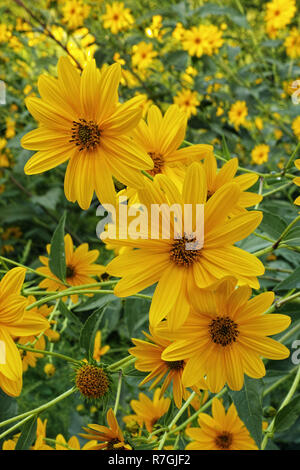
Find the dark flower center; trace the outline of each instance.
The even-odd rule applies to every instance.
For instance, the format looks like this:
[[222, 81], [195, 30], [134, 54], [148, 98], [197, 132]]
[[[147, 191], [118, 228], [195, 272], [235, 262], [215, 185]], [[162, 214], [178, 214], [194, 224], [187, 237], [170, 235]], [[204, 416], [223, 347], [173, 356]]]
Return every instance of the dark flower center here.
[[79, 147], [79, 151], [85, 150], [93, 150], [99, 145], [100, 141], [100, 134], [101, 136], [100, 130], [95, 122], [91, 121], [87, 121], [84, 119], [79, 119], [79, 122], [73, 120], [72, 135], [72, 139], [69, 141], [75, 143], [75, 145]]
[[238, 329], [238, 325], [231, 319], [228, 316], [224, 317], [217, 316], [209, 325], [209, 331], [212, 341], [216, 344], [218, 344], [224, 347], [231, 344], [236, 341], [239, 333]]
[[76, 274], [74, 267], [72, 265], [68, 265], [66, 269], [66, 278], [73, 278]]
[[232, 443], [233, 439], [233, 437], [231, 433], [224, 431], [226, 432], [224, 432], [216, 437], [215, 442], [216, 446], [224, 450], [229, 449]]
[[170, 259], [177, 264], [186, 267], [188, 267], [194, 263], [200, 257], [201, 250], [198, 244], [199, 243], [194, 235], [188, 235], [186, 234], [181, 238], [174, 240], [172, 247], [170, 251]]
[[179, 371], [183, 369], [184, 367], [184, 361], [182, 360], [178, 360], [180, 361], [165, 361], [165, 363], [168, 367], [169, 369]]
[[162, 155], [154, 152], [148, 152], [148, 154], [151, 158], [152, 159], [154, 164], [154, 168], [150, 170], [148, 170], [148, 174], [149, 173], [153, 176], [162, 172], [162, 169], [164, 165], [164, 160]]

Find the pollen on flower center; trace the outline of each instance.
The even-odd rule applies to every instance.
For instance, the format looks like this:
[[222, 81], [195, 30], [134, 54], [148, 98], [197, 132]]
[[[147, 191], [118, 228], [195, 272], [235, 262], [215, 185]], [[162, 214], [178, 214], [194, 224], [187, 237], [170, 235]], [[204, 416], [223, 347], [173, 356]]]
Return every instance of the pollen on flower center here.
[[198, 243], [194, 235], [190, 236], [185, 234], [182, 238], [176, 239], [174, 241], [172, 247], [170, 251], [170, 259], [177, 264], [186, 267], [188, 267], [194, 263], [199, 257], [201, 252], [201, 248], [197, 248]]
[[148, 174], [149, 173], [153, 176], [155, 176], [157, 174], [161, 173], [163, 167], [165, 162], [162, 155], [154, 152], [148, 152], [148, 154], [151, 158], [152, 159], [154, 164], [154, 168], [152, 170], [148, 170]]
[[218, 344], [224, 347], [231, 344], [236, 341], [239, 333], [238, 329], [238, 325], [231, 319], [227, 316], [228, 317], [221, 317], [219, 316], [212, 320], [212, 321], [209, 325], [209, 331], [212, 341], [216, 344]]
[[102, 367], [96, 366], [89, 364], [84, 364], [77, 370], [75, 380], [76, 386], [83, 396], [87, 398], [94, 399], [100, 398], [104, 397], [109, 390], [110, 386], [110, 381], [108, 375]]
[[226, 431], [221, 434], [217, 436], [215, 440], [216, 446], [220, 448], [221, 449], [229, 449], [232, 443], [233, 439], [232, 434]]
[[79, 147], [79, 151], [85, 150], [94, 150], [100, 143], [100, 136], [101, 134], [97, 124], [93, 121], [87, 121], [84, 119], [79, 119], [79, 122], [73, 120], [72, 135], [72, 139], [69, 141], [75, 143], [75, 145]]
[[183, 369], [184, 367], [184, 361], [182, 360], [178, 360], [180, 361], [165, 361], [165, 363], [168, 367], [169, 369], [179, 371]]

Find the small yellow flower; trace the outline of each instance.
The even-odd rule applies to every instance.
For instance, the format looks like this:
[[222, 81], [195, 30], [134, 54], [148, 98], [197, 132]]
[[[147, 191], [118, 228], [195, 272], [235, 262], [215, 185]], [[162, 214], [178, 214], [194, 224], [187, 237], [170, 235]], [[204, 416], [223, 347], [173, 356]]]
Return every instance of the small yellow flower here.
[[245, 125], [246, 121], [246, 118], [248, 114], [248, 110], [247, 105], [245, 101], [236, 101], [231, 107], [228, 114], [230, 123], [233, 124], [236, 129], [239, 129], [240, 125]]
[[99, 362], [100, 362], [101, 358], [101, 356], [107, 353], [110, 348], [109, 344], [102, 347], [101, 346], [101, 332], [99, 329], [96, 334], [94, 344], [94, 348], [93, 359]]
[[123, 31], [131, 27], [134, 22], [134, 18], [133, 18], [129, 9], [124, 7], [124, 2], [114, 2], [111, 4], [106, 3], [106, 12], [102, 15], [103, 25], [105, 29], [111, 29], [112, 34], [116, 34], [121, 31]]
[[197, 113], [197, 106], [199, 106], [200, 102], [198, 98], [198, 94], [196, 91], [192, 91], [188, 89], [182, 89], [182, 90], [178, 92], [176, 96], [174, 97], [173, 102], [176, 104], [184, 111], [188, 118], [190, 119], [191, 115], [196, 115]]
[[295, 59], [299, 57], [300, 57], [300, 33], [298, 29], [296, 28], [292, 28], [289, 35], [286, 39], [284, 45], [286, 48], [286, 53], [290, 58]]
[[300, 139], [300, 116], [299, 116], [295, 118], [292, 124], [292, 129], [295, 135], [298, 139], [299, 141]]
[[44, 370], [45, 374], [49, 377], [52, 377], [55, 373], [56, 370], [54, 365], [52, 363], [48, 363], [44, 366]]
[[255, 125], [260, 132], [262, 130], [264, 126], [263, 121], [261, 117], [256, 117], [255, 120]]
[[152, 64], [153, 60], [158, 54], [157, 52], [153, 50], [153, 46], [152, 43], [147, 43], [143, 41], [138, 44], [137, 44], [132, 47], [132, 65], [140, 69], [144, 69], [149, 67]]
[[261, 164], [268, 161], [268, 156], [270, 149], [271, 148], [267, 145], [265, 144], [262, 144], [255, 146], [251, 153], [252, 161], [252, 163]]

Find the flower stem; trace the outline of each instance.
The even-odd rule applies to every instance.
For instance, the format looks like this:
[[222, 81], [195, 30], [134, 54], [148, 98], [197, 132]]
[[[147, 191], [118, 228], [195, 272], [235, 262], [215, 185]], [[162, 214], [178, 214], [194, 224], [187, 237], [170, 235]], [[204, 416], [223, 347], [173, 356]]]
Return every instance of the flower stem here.
[[114, 411], [115, 416], [116, 416], [119, 404], [121, 389], [122, 384], [122, 380], [123, 374], [121, 369], [119, 372], [119, 376], [117, 390], [116, 398], [115, 402]]
[[[33, 416], [42, 412], [66, 398], [76, 391], [76, 387], [75, 386], [65, 392], [52, 400], [34, 409], [14, 417], [8, 419], [0, 423], [0, 427], [2, 427], [19, 420], [25, 418], [30, 418]], [[22, 422], [18, 423], [18, 425], [23, 424], [23, 420]], [[1, 434], [0, 439], [3, 437]], [[10, 431], [14, 429], [10, 429], [9, 431]]]
[[19, 349], [40, 354], [56, 357], [75, 364], [80, 364], [81, 362], [70, 357], [62, 354], [46, 350], [41, 350], [30, 347], [20, 344], [16, 343], [16, 345]]

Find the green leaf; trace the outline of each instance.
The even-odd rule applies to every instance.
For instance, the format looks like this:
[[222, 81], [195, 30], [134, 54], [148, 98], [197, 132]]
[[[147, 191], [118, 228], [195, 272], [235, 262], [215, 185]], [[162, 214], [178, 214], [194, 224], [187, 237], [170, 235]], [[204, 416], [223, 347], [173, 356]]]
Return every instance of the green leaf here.
[[283, 218], [279, 217], [278, 212], [277, 214], [267, 211], [263, 209], [263, 218], [259, 228], [273, 239], [276, 241], [280, 236], [286, 228], [287, 224]]
[[231, 157], [224, 134], [222, 136], [222, 154], [228, 161]]
[[87, 357], [90, 360], [93, 356], [94, 344], [96, 333], [99, 328], [99, 326], [105, 311], [105, 307], [101, 307], [101, 308], [96, 310], [92, 315], [90, 315], [84, 324], [82, 329], [80, 333], [80, 346], [86, 351]]
[[281, 282], [275, 286], [274, 290], [276, 291], [281, 290], [289, 290], [295, 288], [300, 288], [300, 267], [298, 267], [294, 272]]
[[263, 412], [261, 394], [261, 381], [257, 379], [252, 379], [245, 375], [244, 387], [239, 391], [229, 391], [230, 395], [236, 407], [239, 417], [243, 422], [259, 448], [262, 440], [262, 416]]
[[68, 308], [60, 299], [58, 306], [58, 310], [67, 318], [78, 326], [82, 327], [82, 324], [78, 317], [70, 310]]
[[0, 422], [4, 421], [9, 418], [17, 414], [17, 411], [18, 407], [16, 399], [8, 396], [0, 389]]
[[15, 450], [28, 450], [32, 444], [36, 436], [37, 422], [37, 417], [36, 415], [27, 421], [23, 427], [21, 434], [18, 440], [16, 445]]
[[104, 306], [108, 304], [111, 300], [115, 300], [118, 298], [113, 294], [105, 294], [107, 295], [100, 296], [96, 296], [89, 299], [81, 305], [78, 307], [76, 307], [75, 312], [81, 312], [94, 310], [95, 308], [99, 308]]
[[287, 244], [291, 246], [296, 246], [300, 247], [300, 227], [298, 226], [291, 229], [286, 236], [282, 241], [286, 244]]
[[64, 213], [60, 220], [51, 240], [51, 246], [49, 260], [49, 265], [51, 272], [61, 280], [65, 283], [66, 277], [66, 267], [65, 248], [64, 237], [65, 229], [66, 213]]
[[300, 413], [300, 395], [297, 395], [285, 406], [278, 412], [275, 418], [274, 428], [276, 432], [281, 432], [285, 431], [291, 427], [295, 422], [298, 418]]

